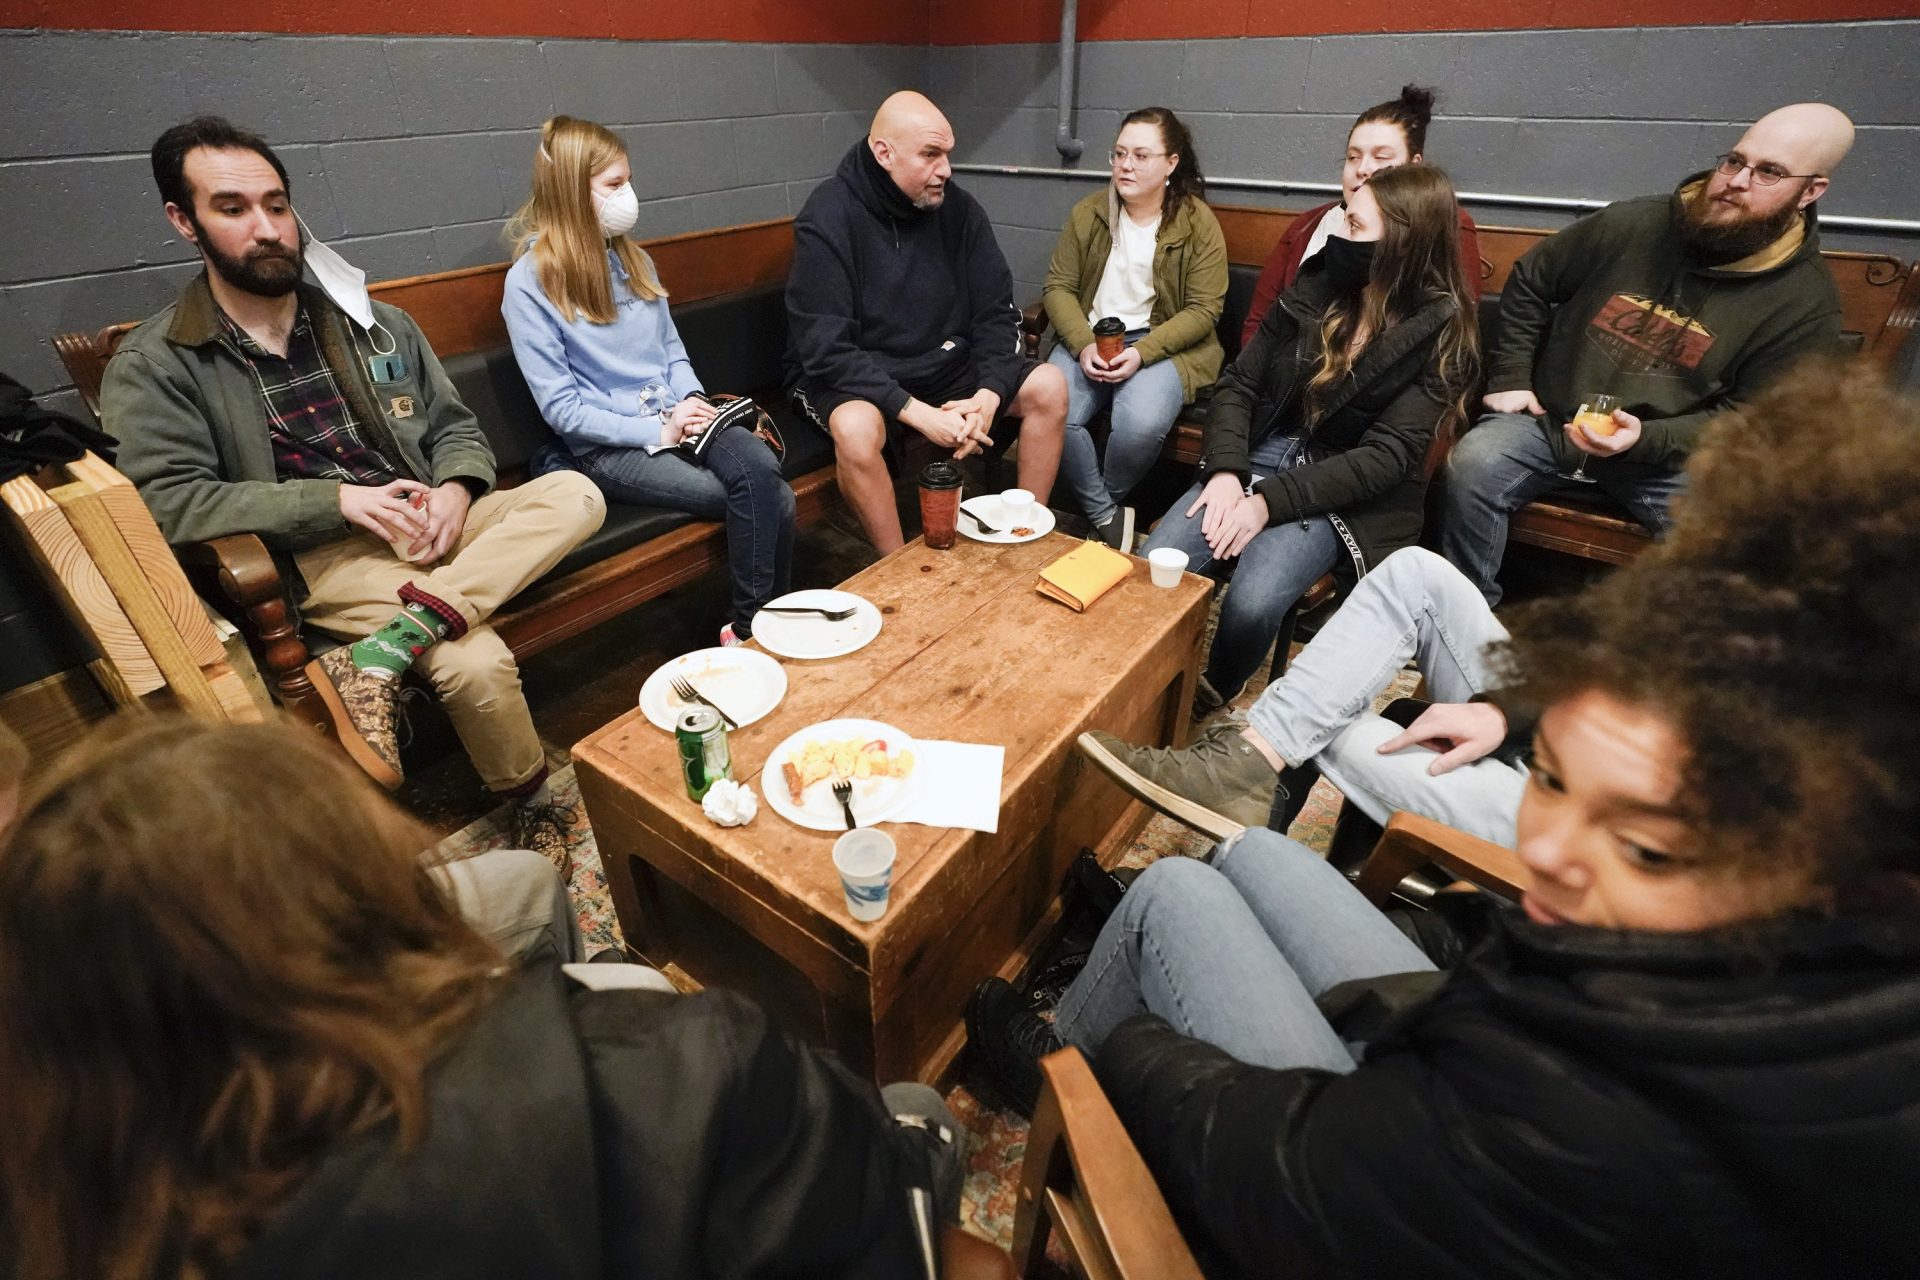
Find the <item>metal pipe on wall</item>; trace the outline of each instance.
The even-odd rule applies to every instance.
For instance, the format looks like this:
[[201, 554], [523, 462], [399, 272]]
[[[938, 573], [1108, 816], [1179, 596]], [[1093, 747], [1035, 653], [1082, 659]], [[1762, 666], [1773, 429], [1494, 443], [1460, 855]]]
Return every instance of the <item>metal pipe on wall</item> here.
[[[1587, 212], [1605, 207], [1610, 201], [1587, 198], [1462, 191], [1457, 198], [1469, 204], [1575, 212]], [[1208, 175], [1207, 186], [1229, 189], [1339, 196], [1342, 188], [1336, 183], [1310, 182]], [[1105, 181], [1109, 176], [1105, 170], [1074, 169], [1038, 166], [961, 163], [952, 166], [958, 172], [1024, 177], [1073, 178]], [[1821, 214], [1818, 222], [1822, 230], [1832, 230], [1920, 235], [1920, 220]]]
[[1083, 141], [1073, 135], [1071, 125], [1075, 102], [1076, 72], [1077, 0], [1063, 0], [1059, 54], [1060, 84], [1055, 146], [1063, 160], [1071, 161], [1080, 158], [1084, 150]]

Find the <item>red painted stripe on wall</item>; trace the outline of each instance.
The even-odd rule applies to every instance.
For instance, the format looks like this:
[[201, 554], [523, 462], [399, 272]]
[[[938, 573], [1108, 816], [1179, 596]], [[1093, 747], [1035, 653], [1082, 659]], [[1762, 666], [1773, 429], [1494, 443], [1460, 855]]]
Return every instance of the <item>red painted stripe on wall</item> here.
[[264, 7], [215, 4], [205, 0], [0, 0], [0, 28], [240, 33], [477, 36], [804, 43], [927, 44], [926, 0], [658, 0], [639, 4], [628, 0], [457, 0], [330, 0], [325, 4]]
[[[281, 7], [269, 12], [200, 0], [0, 0], [0, 28], [544, 37], [951, 45], [1056, 41], [1061, 0], [658, 0], [643, 5], [621, 0], [425, 0], [335, 0], [325, 5]], [[1920, 18], [1920, 0], [1640, 0], [1352, 0], [1344, 5], [1277, 0], [1082, 0], [1078, 22], [1082, 40], [1127, 40], [1439, 31], [1601, 28]]]

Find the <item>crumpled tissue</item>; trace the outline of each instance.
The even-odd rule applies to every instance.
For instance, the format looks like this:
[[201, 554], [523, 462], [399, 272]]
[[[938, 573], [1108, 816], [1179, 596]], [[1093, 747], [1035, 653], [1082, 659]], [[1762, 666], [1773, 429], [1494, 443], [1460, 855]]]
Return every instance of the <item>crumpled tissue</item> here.
[[733, 827], [747, 824], [757, 815], [758, 803], [755, 794], [747, 784], [727, 779], [721, 779], [713, 783], [701, 802], [703, 811], [709, 820], [722, 827]]

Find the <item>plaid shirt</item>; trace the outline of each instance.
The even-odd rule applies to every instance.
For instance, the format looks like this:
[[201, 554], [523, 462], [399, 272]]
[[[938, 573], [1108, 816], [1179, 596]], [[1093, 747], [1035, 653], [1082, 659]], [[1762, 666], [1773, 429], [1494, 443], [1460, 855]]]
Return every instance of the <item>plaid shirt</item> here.
[[300, 306], [284, 359], [266, 350], [221, 311], [219, 319], [247, 361], [265, 408], [277, 476], [282, 479], [333, 479], [353, 484], [382, 485], [399, 477], [399, 472], [369, 439], [353, 413], [319, 347], [305, 305]]

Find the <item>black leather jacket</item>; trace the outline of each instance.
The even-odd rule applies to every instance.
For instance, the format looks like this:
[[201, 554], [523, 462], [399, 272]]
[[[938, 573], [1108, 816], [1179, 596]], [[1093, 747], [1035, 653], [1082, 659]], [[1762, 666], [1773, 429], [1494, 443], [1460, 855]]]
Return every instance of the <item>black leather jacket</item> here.
[[1094, 1063], [1102, 1084], [1196, 1244], [1218, 1249], [1242, 1276], [1762, 1278], [1913, 1276], [1920, 1261], [1920, 1218], [1911, 1204], [1920, 1179], [1920, 919], [1853, 917], [1785, 921], [1735, 934], [1657, 934], [1536, 925], [1501, 912], [1490, 937], [1431, 997], [1391, 1023], [1352, 1074], [1253, 1068], [1144, 1016], [1112, 1032]]
[[332, 1150], [230, 1272], [226, 1280], [454, 1280], [571, 1280], [790, 1276], [906, 1278], [925, 1276], [906, 1187], [928, 1183], [925, 1150], [887, 1118], [875, 1089], [829, 1058], [774, 1029], [756, 1005], [722, 992], [680, 997], [641, 991], [589, 991], [547, 965], [502, 980], [511, 985], [459, 1039], [430, 1079], [431, 1129], [423, 1146], [402, 1157], [383, 1128]]
[[[1424, 523], [1425, 460], [1446, 401], [1430, 375], [1439, 336], [1456, 309], [1450, 298], [1438, 297], [1370, 342], [1348, 376], [1310, 425], [1304, 458], [1255, 486], [1268, 505], [1270, 525], [1322, 514], [1332, 517], [1348, 551], [1336, 574], [1347, 587], [1394, 550], [1417, 543]], [[1269, 311], [1256, 334], [1218, 379], [1204, 429], [1201, 477], [1224, 471], [1246, 478], [1252, 474], [1251, 447], [1271, 431], [1302, 422], [1302, 400], [1320, 355], [1320, 320], [1333, 296], [1317, 258]]]

